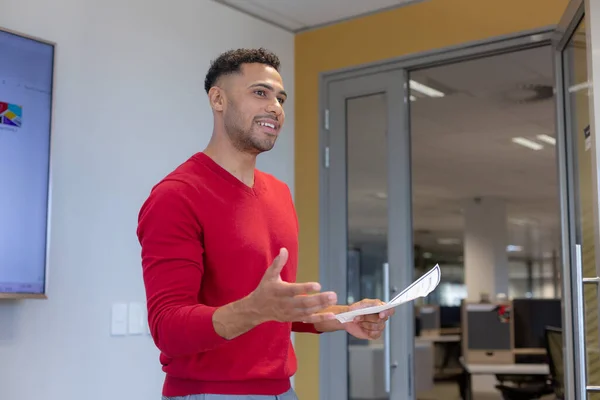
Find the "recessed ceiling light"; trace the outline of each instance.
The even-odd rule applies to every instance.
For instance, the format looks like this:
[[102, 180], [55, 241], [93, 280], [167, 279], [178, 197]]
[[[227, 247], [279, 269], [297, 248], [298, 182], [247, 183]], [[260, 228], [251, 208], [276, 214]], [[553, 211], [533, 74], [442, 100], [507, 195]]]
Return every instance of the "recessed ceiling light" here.
[[516, 137], [512, 139], [512, 142], [528, 148], [534, 150], [539, 150], [544, 149], [542, 145], [538, 143], [522, 137]]
[[425, 85], [413, 80], [410, 80], [410, 89], [418, 92], [424, 95], [437, 98], [446, 96], [445, 95], [445, 94], [440, 91], [437, 90]]
[[388, 198], [388, 197], [387, 193], [383, 192], [377, 192], [373, 195], [378, 199], [379, 199], [383, 200]]
[[436, 241], [441, 245], [457, 245], [461, 243], [461, 240], [456, 238], [440, 238]]
[[411, 95], [410, 97], [410, 101], [416, 101], [417, 99], [415, 96]]
[[586, 82], [582, 82], [571, 86], [568, 88], [568, 92], [571, 93], [575, 93], [579, 91], [591, 88], [592, 85], [591, 82], [587, 81]]
[[522, 246], [512, 245], [508, 245], [507, 247], [507, 251], [510, 252], [518, 252], [522, 251]]
[[521, 226], [526, 225], [527, 221], [525, 219], [513, 218], [509, 218], [509, 222], [513, 223], [513, 224]]
[[555, 138], [548, 135], [542, 134], [537, 136], [538, 140], [542, 141], [551, 145], [555, 145], [556, 144], [556, 140]]

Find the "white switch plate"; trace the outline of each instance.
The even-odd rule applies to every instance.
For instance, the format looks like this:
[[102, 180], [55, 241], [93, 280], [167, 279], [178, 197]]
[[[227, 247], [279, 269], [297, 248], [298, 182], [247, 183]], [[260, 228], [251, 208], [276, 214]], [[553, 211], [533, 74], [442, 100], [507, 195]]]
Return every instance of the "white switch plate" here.
[[144, 305], [138, 302], [129, 303], [129, 310], [128, 331], [130, 335], [141, 335], [145, 333], [146, 329]]
[[111, 335], [116, 336], [120, 336], [127, 335], [128, 327], [128, 308], [126, 303], [115, 303], [112, 305], [111, 328]]
[[145, 324], [145, 334], [147, 335], [151, 335], [150, 327], [148, 319], [147, 308], [146, 304], [145, 306], [146, 311]]

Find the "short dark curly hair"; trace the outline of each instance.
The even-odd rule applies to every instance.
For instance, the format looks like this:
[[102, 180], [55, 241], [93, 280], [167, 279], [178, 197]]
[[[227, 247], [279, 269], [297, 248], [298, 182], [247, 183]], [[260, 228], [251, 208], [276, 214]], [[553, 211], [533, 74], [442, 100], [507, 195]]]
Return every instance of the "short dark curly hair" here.
[[270, 66], [279, 72], [280, 66], [280, 60], [274, 53], [263, 48], [252, 49], [240, 48], [242, 49], [231, 50], [221, 54], [218, 58], [212, 61], [209, 69], [205, 78], [205, 90], [207, 94], [221, 76], [240, 72], [242, 64], [255, 63], [260, 63]]

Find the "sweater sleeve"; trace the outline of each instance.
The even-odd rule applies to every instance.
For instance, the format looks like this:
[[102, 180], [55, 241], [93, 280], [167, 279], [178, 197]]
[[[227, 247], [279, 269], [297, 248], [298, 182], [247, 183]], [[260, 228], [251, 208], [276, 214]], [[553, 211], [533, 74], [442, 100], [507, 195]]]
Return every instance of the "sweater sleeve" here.
[[195, 354], [208, 351], [227, 341], [216, 333], [212, 320], [216, 308], [197, 303], [204, 271], [203, 259], [202, 228], [192, 207], [190, 199], [187, 194], [191, 188], [186, 184], [176, 181], [164, 181], [155, 187], [139, 212], [137, 235], [141, 246], [143, 276], [146, 292], [148, 312], [148, 321], [154, 341], [161, 352], [170, 357]]
[[307, 333], [320, 334], [323, 333], [317, 330], [316, 329], [314, 324], [305, 323], [301, 322], [293, 322], [292, 325], [292, 331], [294, 332], [303, 333]]

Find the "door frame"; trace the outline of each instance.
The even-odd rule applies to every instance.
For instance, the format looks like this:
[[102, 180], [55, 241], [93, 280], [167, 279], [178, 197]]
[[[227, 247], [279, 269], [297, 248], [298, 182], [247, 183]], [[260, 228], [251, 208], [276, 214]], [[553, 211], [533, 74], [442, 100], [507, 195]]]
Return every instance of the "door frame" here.
[[[344, 69], [320, 73], [319, 80], [319, 150], [320, 156], [319, 179], [319, 278], [323, 287], [330, 287], [334, 278], [330, 275], [329, 260], [329, 237], [331, 224], [328, 194], [330, 189], [329, 176], [330, 150], [329, 145], [330, 97], [329, 88], [331, 83], [342, 80], [358, 79], [367, 75], [373, 75], [384, 72], [398, 70], [409, 71], [505, 53], [552, 45], [556, 38], [556, 25], [542, 28], [459, 45], [439, 50], [429, 51]], [[348, 361], [346, 356], [342, 358], [344, 365], [340, 366], [338, 356], [332, 343], [338, 336], [327, 334], [320, 336], [319, 368], [320, 380], [319, 384], [321, 400], [348, 400], [335, 393], [335, 387], [348, 387]], [[412, 221], [412, 190], [409, 187], [405, 204], [409, 206]], [[410, 137], [410, 123], [407, 123], [400, 135]], [[410, 102], [405, 102], [404, 115], [410, 116]], [[412, 372], [408, 378], [410, 387], [414, 387], [414, 377]], [[407, 245], [412, 250], [412, 234]], [[403, 227], [412, 231], [412, 222], [410, 227]], [[388, 209], [388, 218], [392, 210]], [[414, 399], [414, 392], [409, 400]], [[405, 90], [409, 82], [405, 82]], [[565, 292], [563, 283], [563, 297]], [[402, 171], [392, 171], [397, 173]]]
[[[410, 156], [407, 136], [392, 133], [407, 132], [408, 115], [402, 112], [408, 98], [406, 87], [407, 76], [404, 70], [391, 70], [375, 74], [330, 82], [331, 134], [342, 131], [347, 133], [347, 120], [346, 107], [349, 100], [373, 95], [384, 94], [386, 98], [387, 145], [388, 153], [386, 157], [388, 204], [388, 220], [395, 222], [389, 224], [387, 238], [388, 281], [384, 287], [392, 297], [396, 294], [391, 287], [407, 287], [413, 280], [412, 269], [393, 268], [405, 264], [413, 258], [409, 245], [412, 232], [406, 228], [411, 226], [409, 204], [405, 207], [390, 209], [389, 204], [410, 196], [410, 178], [409, 174]], [[342, 302], [347, 298], [348, 233], [345, 228], [347, 223], [347, 205], [343, 193], [347, 193], [347, 162], [337, 162], [346, 155], [347, 144], [346, 135], [331, 136], [329, 144], [332, 163], [327, 178], [331, 180], [325, 197], [334, 205], [329, 207], [328, 218], [330, 222], [327, 237], [332, 239], [324, 250], [330, 267], [321, 274], [326, 275], [327, 289], [335, 291]], [[413, 342], [409, 333], [413, 331], [412, 324], [401, 323], [411, 319], [412, 310], [409, 306], [396, 309], [396, 318], [389, 323], [389, 331], [398, 339], [391, 343], [387, 339], [384, 348], [384, 362], [388, 365], [396, 364], [396, 368], [384, 370], [384, 376], [391, 400], [407, 400], [411, 398], [412, 385], [410, 379]], [[331, 363], [348, 365], [348, 338], [346, 332], [337, 332], [320, 336], [329, 354], [323, 362], [330, 364], [323, 370], [328, 371], [330, 384], [326, 399], [348, 399], [347, 369], [336, 369]], [[404, 149], [400, 154], [389, 151], [394, 148]], [[383, 300], [387, 300], [384, 293]]]
[[[568, 311], [563, 313], [563, 340], [565, 350], [564, 363], [572, 368], [565, 368], [565, 398], [587, 399], [587, 383], [585, 322], [584, 315], [583, 278], [580, 247], [577, 242], [576, 225], [576, 180], [572, 148], [578, 145], [567, 126], [570, 126], [572, 111], [565, 91], [566, 75], [569, 71], [565, 68], [563, 54], [571, 38], [585, 15], [585, 0], [571, 0], [557, 28], [554, 39], [554, 52], [557, 125], [556, 129], [558, 157], [561, 218], [562, 278], [562, 290], [563, 308]], [[595, 243], [597, 243], [598, 223], [595, 227], [596, 235]], [[596, 245], [596, 252], [600, 251]], [[597, 204], [597, 194], [595, 198]]]

